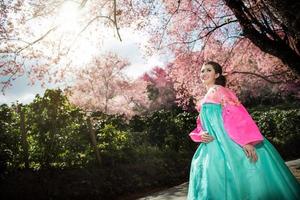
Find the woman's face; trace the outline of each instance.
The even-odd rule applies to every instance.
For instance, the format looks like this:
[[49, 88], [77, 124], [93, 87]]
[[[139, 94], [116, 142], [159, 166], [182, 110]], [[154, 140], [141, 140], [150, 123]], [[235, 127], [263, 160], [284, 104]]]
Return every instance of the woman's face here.
[[203, 65], [200, 72], [200, 78], [203, 84], [204, 83], [206, 85], [211, 85], [215, 83], [215, 79], [219, 76], [219, 73], [216, 74], [214, 69], [212, 65]]

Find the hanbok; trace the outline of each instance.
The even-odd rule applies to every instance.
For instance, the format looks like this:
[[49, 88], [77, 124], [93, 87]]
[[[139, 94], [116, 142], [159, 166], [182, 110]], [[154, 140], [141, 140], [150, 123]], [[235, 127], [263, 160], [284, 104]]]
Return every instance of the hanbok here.
[[[213, 141], [208, 143], [200, 143], [193, 156], [191, 163], [188, 189], [187, 200], [275, 200], [293, 200], [300, 199], [300, 184], [288, 168], [278, 152], [274, 147], [260, 132], [258, 127], [245, 108], [231, 89], [218, 85], [214, 85], [207, 93], [201, 102], [198, 108], [199, 114], [197, 118], [197, 126], [189, 135], [194, 142], [201, 142], [201, 134], [206, 131], [215, 138]], [[252, 163], [245, 154], [242, 147], [247, 143], [254, 144], [258, 160]]]

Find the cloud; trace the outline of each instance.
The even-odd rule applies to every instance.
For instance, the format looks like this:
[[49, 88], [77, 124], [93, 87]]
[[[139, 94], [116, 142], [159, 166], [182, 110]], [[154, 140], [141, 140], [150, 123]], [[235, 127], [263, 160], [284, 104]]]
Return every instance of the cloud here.
[[22, 95], [18, 94], [14, 94], [2, 95], [0, 97], [0, 104], [9, 104], [16, 103], [18, 101], [20, 103], [26, 104], [32, 102], [35, 96], [35, 91], [30, 91], [29, 93], [21, 94]]
[[[29, 81], [28, 77], [24, 76], [22, 76], [18, 78], [13, 82], [12, 81], [13, 86], [5, 90], [4, 96], [1, 92], [0, 97], [0, 104], [5, 104], [3, 103], [9, 104], [18, 102], [26, 104], [26, 103], [30, 103], [34, 98], [36, 94], [40, 94], [42, 95], [46, 89], [46, 88], [41, 87], [41, 86], [38, 81], [35, 85], [29, 85]], [[54, 85], [50, 85], [50, 84], [46, 87], [54, 87]], [[6, 77], [2, 77], [0, 80], [4, 79]]]

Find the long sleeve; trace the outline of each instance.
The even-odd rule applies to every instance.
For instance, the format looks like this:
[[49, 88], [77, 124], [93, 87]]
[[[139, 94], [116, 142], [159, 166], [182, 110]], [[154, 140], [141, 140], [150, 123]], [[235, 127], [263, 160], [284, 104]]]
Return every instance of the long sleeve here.
[[224, 87], [223, 89], [222, 87], [220, 93], [222, 109], [222, 114], [224, 125], [224, 127], [228, 134], [231, 139], [241, 146], [243, 146], [249, 143], [254, 145], [260, 143], [264, 139], [260, 131], [255, 122], [250, 115], [246, 109], [238, 99], [234, 92], [229, 89]]
[[203, 128], [201, 122], [199, 114], [196, 121], [197, 126], [196, 127], [193, 131], [189, 133], [190, 138], [195, 142], [200, 142], [202, 141], [201, 134], [203, 132]]
[[[196, 127], [193, 131], [189, 133], [190, 138], [195, 142], [201, 142], [202, 140], [201, 135], [203, 131], [203, 129], [200, 118], [200, 116], [199, 114], [196, 120]], [[197, 107], [197, 110], [200, 114], [201, 108], [201, 103], [199, 103]]]

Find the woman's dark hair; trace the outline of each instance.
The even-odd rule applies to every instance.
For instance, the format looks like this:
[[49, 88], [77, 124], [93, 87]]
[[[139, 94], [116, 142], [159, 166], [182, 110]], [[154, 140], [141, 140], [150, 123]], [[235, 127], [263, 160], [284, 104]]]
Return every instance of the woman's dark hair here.
[[215, 83], [216, 85], [220, 85], [225, 87], [226, 85], [226, 78], [223, 74], [222, 76], [222, 69], [221, 65], [216, 62], [212, 61], [207, 61], [209, 62], [205, 62], [204, 65], [210, 65], [214, 68], [215, 72], [215, 73], [219, 73], [219, 77], [217, 79], [216, 77]]

